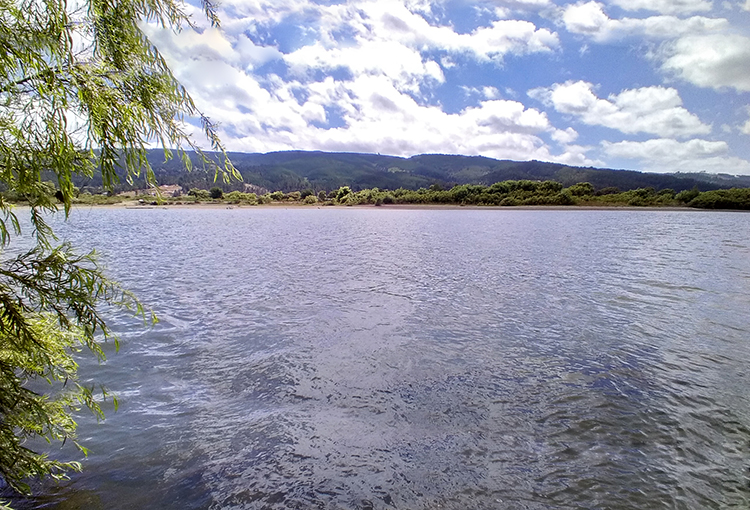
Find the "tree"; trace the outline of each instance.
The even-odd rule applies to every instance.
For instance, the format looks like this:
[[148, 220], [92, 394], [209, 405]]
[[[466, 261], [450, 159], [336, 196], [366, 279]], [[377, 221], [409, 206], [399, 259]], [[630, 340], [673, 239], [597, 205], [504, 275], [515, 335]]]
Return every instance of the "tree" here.
[[335, 196], [335, 200], [338, 202], [342, 202], [347, 195], [351, 194], [351, 190], [349, 186], [341, 186], [337, 191]]
[[[84, 347], [103, 359], [101, 340], [114, 340], [99, 309], [106, 302], [144, 315], [143, 308], [132, 295], [108, 279], [96, 262], [95, 253], [79, 255], [67, 244], [56, 246], [56, 240], [42, 213], [55, 211], [60, 203], [67, 217], [75, 191], [71, 178], [75, 174], [90, 176], [99, 171], [107, 188], [118, 182], [117, 168], [123, 169], [128, 181], [144, 172], [149, 183], [155, 182], [145, 149], [155, 142], [164, 147], [165, 158], [170, 158], [174, 148], [186, 167], [191, 167], [185, 149], [194, 149], [214, 175], [226, 179], [239, 176], [226, 157], [213, 124], [199, 112], [186, 90], [178, 83], [156, 47], [152, 45], [140, 27], [143, 21], [176, 31], [191, 24], [177, 0], [87, 0], [69, 4], [64, 0], [0, 0], [0, 137], [0, 184], [9, 192], [24, 198], [30, 205], [31, 233], [36, 247], [22, 255], [6, 259], [7, 247], [20, 232], [20, 222], [10, 205], [0, 197], [0, 477], [16, 491], [29, 492], [29, 477], [63, 477], [66, 471], [81, 468], [77, 462], [59, 462], [25, 447], [26, 439], [38, 435], [50, 441], [76, 441], [73, 413], [83, 406], [102, 416], [92, 389], [78, 383], [73, 354]], [[187, 137], [189, 122], [199, 122], [216, 157], [205, 153]], [[29, 382], [46, 380], [53, 384], [46, 395], [29, 390]], [[204, 0], [204, 12], [213, 25], [219, 25], [214, 6]], [[43, 172], [54, 175], [53, 186], [42, 181]]]

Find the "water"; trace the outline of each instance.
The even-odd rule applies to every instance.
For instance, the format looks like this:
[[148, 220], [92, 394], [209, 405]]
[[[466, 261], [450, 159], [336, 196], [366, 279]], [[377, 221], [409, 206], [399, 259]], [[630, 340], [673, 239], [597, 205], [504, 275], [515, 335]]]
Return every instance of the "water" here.
[[[104, 383], [120, 396], [120, 409], [101, 424], [81, 416], [80, 439], [91, 451], [83, 472], [60, 486], [44, 485], [41, 497], [15, 503], [24, 508], [83, 509], [372, 509], [747, 508], [750, 504], [750, 315], [750, 214], [681, 211], [269, 209], [80, 209], [56, 229], [80, 247], [98, 247], [111, 273], [155, 309], [162, 322], [149, 330], [120, 313], [111, 317], [123, 346], [102, 365], [82, 360], [84, 378]], [[67, 448], [51, 453], [67, 458], [75, 453]]]

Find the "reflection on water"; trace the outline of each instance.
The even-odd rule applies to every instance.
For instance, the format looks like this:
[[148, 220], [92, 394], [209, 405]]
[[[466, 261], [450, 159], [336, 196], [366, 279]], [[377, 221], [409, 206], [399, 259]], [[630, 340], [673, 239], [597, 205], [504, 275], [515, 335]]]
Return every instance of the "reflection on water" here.
[[749, 215], [653, 211], [392, 210], [383, 209], [79, 210], [59, 230], [79, 246], [98, 246], [113, 275], [155, 308], [162, 322], [147, 331], [120, 314], [113, 319], [123, 347], [102, 366], [84, 361], [84, 376], [105, 383], [120, 395], [122, 409], [100, 424], [82, 416], [81, 439], [92, 451], [83, 472], [61, 487], [44, 487], [45, 496], [19, 503], [28, 507], [104, 509], [449, 508], [741, 508], [750, 506], [750, 410], [746, 372], [750, 355], [750, 248]]

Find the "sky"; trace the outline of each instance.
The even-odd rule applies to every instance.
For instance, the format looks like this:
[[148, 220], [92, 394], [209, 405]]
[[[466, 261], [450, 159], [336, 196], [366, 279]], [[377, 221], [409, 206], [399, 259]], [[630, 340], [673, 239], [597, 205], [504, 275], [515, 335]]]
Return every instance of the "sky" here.
[[610, 0], [567, 2], [563, 0], [379, 0], [375, 1], [275, 0], [223, 0], [220, 7], [221, 29], [210, 28], [197, 3], [186, 5], [196, 26], [176, 34], [147, 25], [145, 30], [205, 115], [220, 125], [219, 132], [228, 150], [247, 152], [302, 150], [376, 153], [406, 157], [426, 153], [478, 155], [501, 159], [550, 161], [568, 164], [658, 172], [700, 172], [750, 175], [750, 0]]

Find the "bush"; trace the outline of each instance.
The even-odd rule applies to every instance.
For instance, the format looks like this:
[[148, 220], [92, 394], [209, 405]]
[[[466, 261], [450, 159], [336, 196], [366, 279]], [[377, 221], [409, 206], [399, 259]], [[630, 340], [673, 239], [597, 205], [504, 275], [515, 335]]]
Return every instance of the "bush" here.
[[189, 196], [193, 196], [194, 197], [198, 200], [209, 200], [211, 197], [209, 191], [201, 189], [196, 188], [192, 188], [188, 193]]
[[620, 189], [617, 187], [611, 186], [609, 187], [605, 187], [599, 190], [595, 193], [598, 196], [617, 194], [620, 193]]
[[566, 190], [570, 195], [575, 196], [585, 196], [594, 194], [594, 186], [587, 182], [582, 182], [569, 187]]
[[241, 200], [241, 196], [245, 194], [238, 191], [233, 191], [229, 193], [224, 197], [227, 200], [231, 202], [237, 203]]
[[733, 188], [728, 190], [719, 190], [709, 191], [701, 193], [687, 204], [691, 207], [714, 209], [736, 209], [745, 210], [750, 209], [750, 188]]
[[696, 188], [689, 190], [684, 190], [678, 193], [675, 197], [675, 199], [683, 203], [687, 204], [700, 195], [700, 191]]
[[223, 198], [223, 191], [221, 188], [217, 187], [213, 187], [209, 190], [210, 198], [215, 199], [219, 199]]
[[318, 200], [314, 195], [310, 194], [311, 195], [307, 195], [303, 200], [303, 204], [309, 205], [314, 204], [318, 202]]
[[338, 203], [343, 203], [345, 197], [346, 197], [351, 194], [351, 190], [349, 186], [343, 186], [339, 188], [340, 189], [336, 192], [335, 199]]

